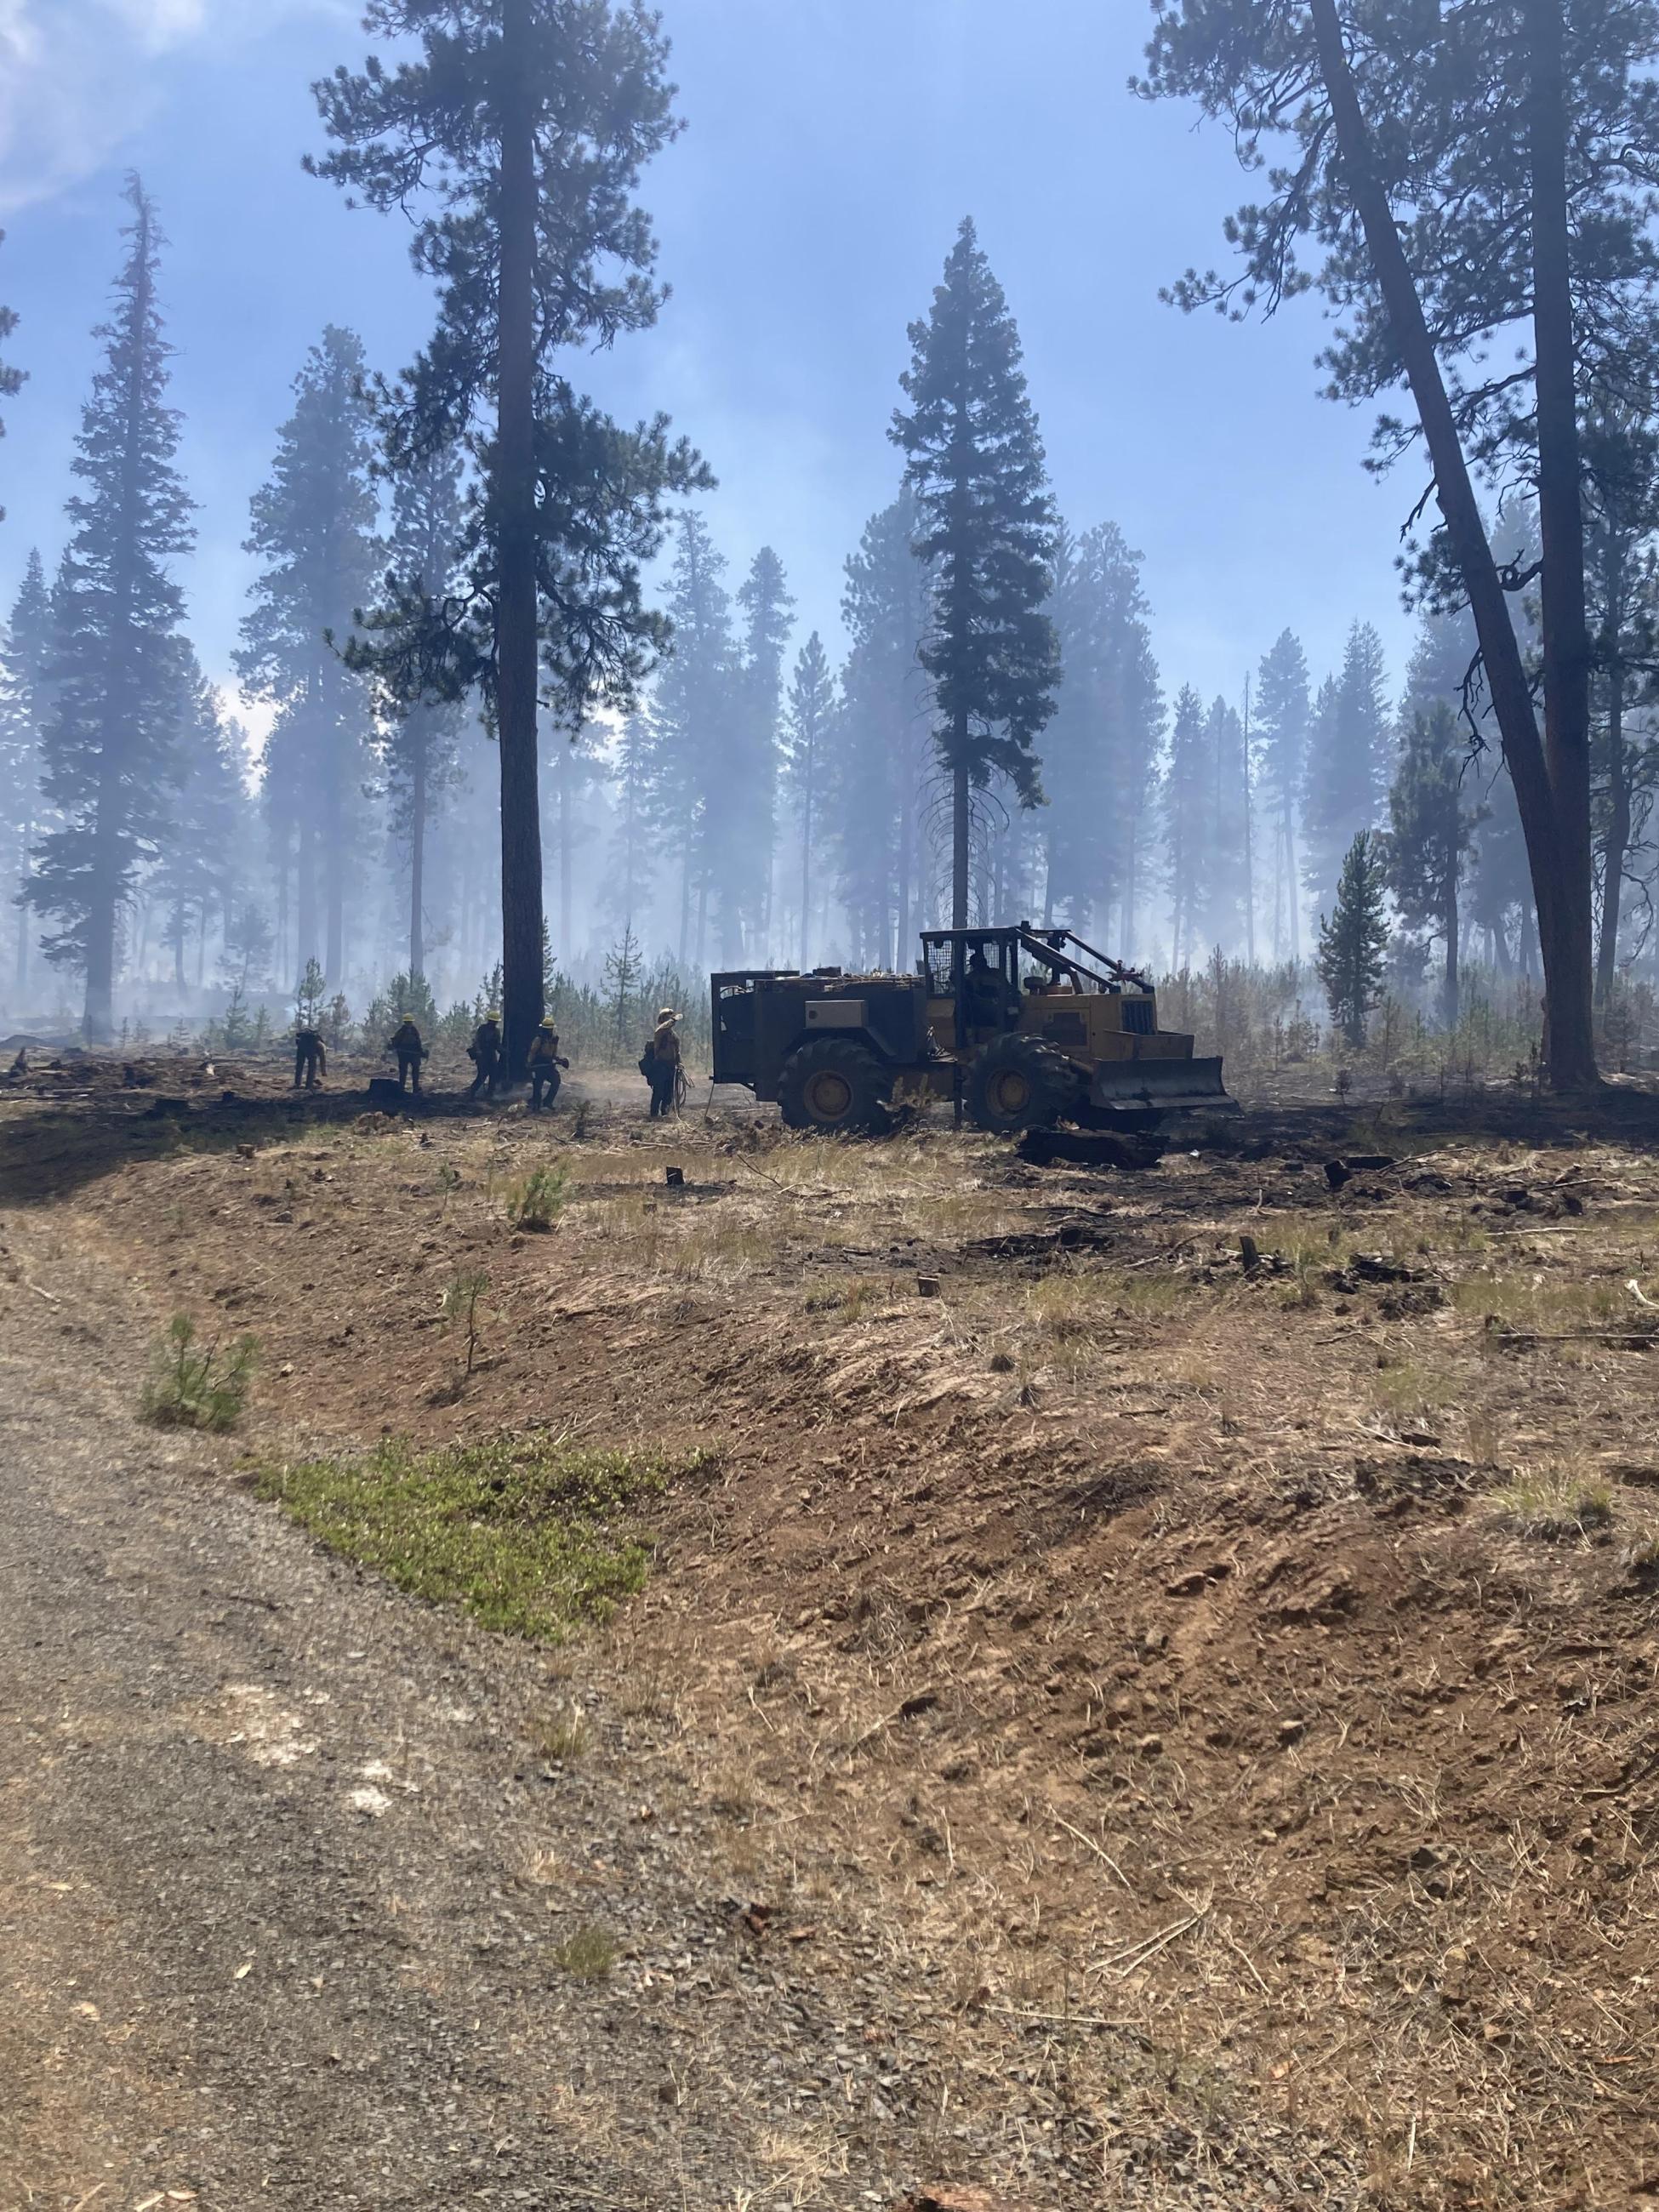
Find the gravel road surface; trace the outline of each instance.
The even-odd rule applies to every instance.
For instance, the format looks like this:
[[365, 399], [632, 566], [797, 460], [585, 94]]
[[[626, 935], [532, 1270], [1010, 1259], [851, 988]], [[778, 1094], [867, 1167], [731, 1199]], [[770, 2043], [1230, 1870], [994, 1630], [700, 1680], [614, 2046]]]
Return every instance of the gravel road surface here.
[[[898, 2084], [855, 2112], [848, 2034], [750, 1936], [700, 1849], [639, 1796], [672, 1778], [672, 1759], [630, 1769], [604, 1752], [562, 1770], [534, 1749], [526, 1717], [557, 1705], [559, 1656], [478, 1634], [330, 1559], [224, 1472], [224, 1453], [140, 1427], [131, 1414], [145, 1341], [108, 1269], [40, 1216], [5, 1215], [0, 1233], [0, 2207], [402, 2208], [717, 2207], [754, 2202], [889, 2205], [899, 2186], [884, 2150], [905, 2100]], [[773, 2194], [793, 2124], [822, 2140], [826, 2110], [851, 2169], [797, 2196]], [[558, 1964], [562, 1940], [591, 1919], [616, 1937], [618, 1971], [586, 1982]]]

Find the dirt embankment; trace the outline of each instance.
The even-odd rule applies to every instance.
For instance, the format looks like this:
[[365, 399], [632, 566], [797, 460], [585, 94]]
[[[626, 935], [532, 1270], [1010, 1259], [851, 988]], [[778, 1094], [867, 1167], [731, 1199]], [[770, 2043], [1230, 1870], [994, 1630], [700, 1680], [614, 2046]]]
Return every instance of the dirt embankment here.
[[[653, 1130], [617, 1109], [564, 1101], [558, 1116], [183, 1126], [158, 1138], [108, 1110], [42, 1146], [36, 1218], [133, 1284], [156, 1318], [179, 1307], [258, 1336], [262, 1372], [246, 1449], [265, 1457], [544, 1424], [578, 1442], [718, 1444], [718, 1463], [663, 1503], [656, 1573], [614, 1629], [562, 1662], [601, 1719], [602, 1756], [654, 1762], [652, 1816], [695, 1832], [800, 2000], [901, 2038], [903, 2059], [865, 2112], [938, 2116], [912, 2162], [1038, 2207], [1103, 2200], [1372, 2203], [1476, 2207], [1620, 2202], [1659, 2182], [1659, 2082], [1650, 2034], [1659, 1784], [1650, 1718], [1659, 1643], [1659, 1459], [1653, 1448], [1659, 1205], [1652, 1108], [1637, 1102], [1603, 1131], [1504, 1107], [1485, 1130], [1405, 1115], [1358, 1130], [1332, 1112], [1279, 1113], [1225, 1153], [1178, 1154], [1133, 1177], [1022, 1169], [997, 1145], [933, 1132], [879, 1147], [783, 1143], [749, 1116]], [[861, 2201], [837, 2160], [837, 2116], [811, 2106], [773, 2160], [803, 2203]], [[481, 1365], [461, 1389], [441, 1293], [461, 1271], [486, 1273]], [[503, 1203], [514, 1181], [553, 1158], [569, 1178], [551, 1233], [514, 1236]], [[631, 1936], [617, 1973], [649, 1973], [650, 1944]], [[1391, 1164], [1328, 1176], [1325, 1161], [1358, 1154]]]

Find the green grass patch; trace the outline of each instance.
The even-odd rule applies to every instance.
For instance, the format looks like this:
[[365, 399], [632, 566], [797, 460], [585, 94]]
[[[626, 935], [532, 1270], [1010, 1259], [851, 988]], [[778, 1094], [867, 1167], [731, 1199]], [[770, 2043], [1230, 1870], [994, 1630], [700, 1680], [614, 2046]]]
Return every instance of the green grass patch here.
[[315, 1536], [339, 1553], [380, 1570], [399, 1587], [434, 1603], [457, 1604], [488, 1629], [556, 1642], [579, 1622], [608, 1620], [620, 1601], [642, 1588], [653, 1546], [638, 1522], [639, 1510], [678, 1477], [705, 1467], [713, 1455], [700, 1451], [677, 1461], [650, 1452], [574, 1449], [535, 1435], [505, 1436], [422, 1451], [394, 1437], [363, 1457], [313, 1461], [266, 1469], [258, 1480], [259, 1495], [279, 1503]]
[[589, 1923], [578, 1929], [553, 1951], [556, 1963], [574, 1978], [596, 1980], [606, 1978], [613, 1969], [619, 1954], [617, 1943], [609, 1931], [599, 1923]]

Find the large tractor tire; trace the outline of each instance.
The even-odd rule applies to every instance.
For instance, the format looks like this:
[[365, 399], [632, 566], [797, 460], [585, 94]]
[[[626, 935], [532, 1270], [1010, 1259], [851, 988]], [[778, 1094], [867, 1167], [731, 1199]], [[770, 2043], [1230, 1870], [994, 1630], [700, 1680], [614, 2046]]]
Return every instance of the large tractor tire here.
[[882, 1064], [866, 1047], [848, 1039], [822, 1036], [798, 1048], [784, 1062], [779, 1076], [779, 1102], [783, 1120], [790, 1127], [827, 1134], [877, 1133], [886, 1130], [890, 1121], [883, 1103], [889, 1085]]
[[1079, 1080], [1066, 1056], [1051, 1046], [1027, 1036], [1005, 1036], [986, 1047], [971, 1063], [967, 1074], [966, 1103], [969, 1116], [980, 1128], [1004, 1135], [1049, 1127], [1073, 1109]]

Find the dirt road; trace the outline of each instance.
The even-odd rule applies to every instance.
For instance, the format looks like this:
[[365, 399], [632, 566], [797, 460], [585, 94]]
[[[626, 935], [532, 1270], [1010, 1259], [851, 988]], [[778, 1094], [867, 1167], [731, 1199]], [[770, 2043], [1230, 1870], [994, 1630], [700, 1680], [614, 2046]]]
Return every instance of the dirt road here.
[[[811, 2108], [836, 2081], [834, 2023], [804, 2021], [779, 1978], [747, 1951], [740, 1921], [630, 1791], [650, 1782], [600, 1759], [562, 1771], [525, 1741], [523, 1720], [556, 1696], [548, 1655], [480, 1636], [326, 1559], [276, 1515], [211, 1472], [206, 1455], [138, 1427], [130, 1414], [137, 1340], [106, 1279], [39, 1223], [4, 1221], [0, 1424], [0, 2205], [280, 2207], [710, 2206], [739, 2203], [746, 2161], [726, 2116]], [[586, 1983], [555, 1964], [556, 1945], [586, 1911], [601, 1912], [630, 1955], [627, 1973]], [[811, 2045], [831, 2077], [790, 2082], [793, 2051]], [[890, 2203], [878, 2160], [864, 2184]]]

